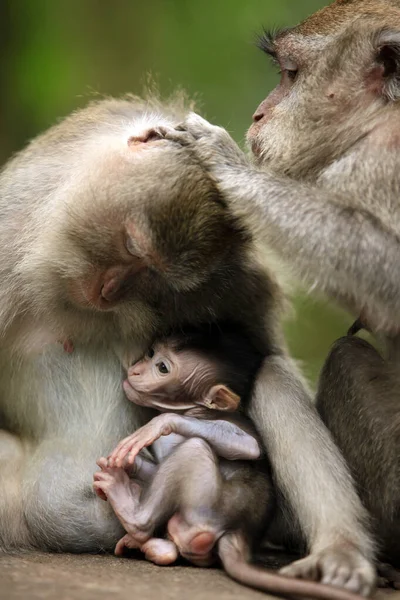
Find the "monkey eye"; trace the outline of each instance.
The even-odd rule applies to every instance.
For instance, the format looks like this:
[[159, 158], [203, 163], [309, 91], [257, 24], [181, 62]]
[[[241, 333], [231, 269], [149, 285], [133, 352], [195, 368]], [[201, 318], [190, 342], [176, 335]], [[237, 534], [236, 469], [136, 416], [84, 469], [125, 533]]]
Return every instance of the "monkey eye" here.
[[298, 73], [298, 69], [294, 70], [295, 69], [291, 70], [287, 70], [285, 71], [289, 79], [289, 80], [294, 81], [296, 80]]
[[299, 71], [298, 66], [295, 61], [289, 58], [285, 58], [281, 63], [281, 70], [291, 82], [294, 82], [296, 79]]
[[163, 361], [159, 361], [156, 366], [160, 374], [161, 373], [163, 375], [169, 374], [170, 373], [170, 369], [169, 365], [165, 364], [167, 363]]

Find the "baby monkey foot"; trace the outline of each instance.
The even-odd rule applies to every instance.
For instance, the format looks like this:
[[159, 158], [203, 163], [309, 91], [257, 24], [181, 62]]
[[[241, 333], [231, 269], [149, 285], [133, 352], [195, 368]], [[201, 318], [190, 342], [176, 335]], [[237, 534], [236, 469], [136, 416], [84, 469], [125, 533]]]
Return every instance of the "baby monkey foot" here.
[[281, 569], [280, 573], [291, 577], [319, 581], [324, 584], [345, 588], [350, 591], [356, 593], [366, 596], [370, 595], [376, 584], [376, 573], [372, 564], [355, 548], [349, 545], [345, 546], [344, 544], [331, 547], [323, 551], [310, 555], [287, 566]]
[[197, 524], [191, 525], [187, 522], [181, 514], [176, 514], [168, 521], [168, 532], [169, 536], [179, 550], [180, 554], [186, 559], [197, 566], [209, 566], [215, 562], [215, 558], [212, 551], [220, 535], [210, 526]]
[[103, 458], [96, 463], [100, 466], [101, 470], [95, 473], [93, 487], [98, 496], [104, 500], [109, 501], [116, 515], [126, 530], [130, 532], [133, 527], [135, 529], [136, 514], [139, 506], [141, 490], [141, 486], [135, 481], [131, 479], [123, 468], [107, 467], [107, 459]]
[[115, 556], [123, 556], [125, 549], [138, 549], [144, 554], [146, 559], [151, 562], [160, 566], [166, 566], [174, 563], [178, 559], [179, 553], [175, 544], [170, 540], [158, 538], [151, 538], [143, 544], [129, 534], [126, 534], [117, 544], [115, 550]]

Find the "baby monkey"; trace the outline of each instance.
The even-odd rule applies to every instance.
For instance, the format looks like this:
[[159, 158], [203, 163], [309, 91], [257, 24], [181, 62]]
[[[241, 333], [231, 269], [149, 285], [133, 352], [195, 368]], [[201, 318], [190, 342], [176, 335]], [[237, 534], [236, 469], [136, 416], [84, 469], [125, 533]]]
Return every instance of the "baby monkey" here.
[[[272, 518], [275, 501], [269, 465], [254, 426], [242, 411], [251, 393], [255, 377], [264, 357], [252, 344], [244, 332], [233, 325], [208, 325], [201, 328], [189, 328], [157, 341], [144, 357], [130, 367], [123, 386], [128, 399], [136, 404], [155, 409], [161, 413], [133, 434], [122, 440], [107, 459], [102, 457], [97, 463], [102, 470], [95, 474], [94, 488], [100, 497], [109, 501], [127, 533], [118, 543], [114, 552], [121, 556], [125, 548], [140, 549], [150, 561], [163, 565], [172, 564], [180, 554], [198, 566], [208, 566], [215, 561], [214, 546], [227, 574], [243, 584], [277, 594], [343, 600], [357, 598], [355, 594], [318, 583], [291, 579], [250, 565], [252, 550], [263, 537]], [[168, 539], [154, 537], [154, 532], [167, 522]], [[138, 454], [149, 445], [158, 464]]]

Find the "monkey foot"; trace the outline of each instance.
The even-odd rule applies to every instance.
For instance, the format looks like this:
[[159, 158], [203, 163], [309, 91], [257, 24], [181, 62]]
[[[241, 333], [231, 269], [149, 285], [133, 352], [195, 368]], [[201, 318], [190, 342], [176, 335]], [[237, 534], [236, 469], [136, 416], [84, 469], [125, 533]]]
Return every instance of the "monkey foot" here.
[[123, 556], [125, 549], [135, 549], [139, 550], [144, 554], [146, 559], [151, 562], [160, 566], [167, 566], [174, 563], [177, 559], [179, 555], [176, 545], [170, 540], [158, 538], [151, 538], [143, 544], [130, 534], [127, 534], [118, 541], [114, 552], [116, 556]]
[[145, 555], [146, 559], [160, 566], [166, 566], [174, 563], [178, 559], [179, 553], [176, 545], [171, 540], [152, 538], [142, 545], [142, 551]]
[[321, 583], [344, 588], [352, 592], [358, 593], [364, 596], [368, 596], [376, 585], [376, 574], [373, 565], [354, 547], [342, 544], [342, 545], [333, 546], [325, 550], [318, 553], [312, 554], [305, 558], [294, 562], [280, 570], [280, 573], [290, 577], [320, 581]]
[[[136, 533], [136, 519], [140, 501], [141, 487], [137, 482], [131, 479], [123, 468], [113, 467], [108, 467], [106, 459], [103, 458], [98, 461], [101, 470], [95, 473], [93, 487], [97, 495], [104, 500], [109, 501], [116, 515], [126, 530], [132, 533]], [[139, 537], [141, 542], [146, 541], [151, 535], [147, 532], [143, 532]]]
[[378, 566], [378, 586], [381, 587], [390, 588], [400, 590], [400, 571], [396, 569], [389, 564], [384, 563], [380, 563]]
[[210, 566], [214, 561], [212, 551], [218, 538], [216, 531], [208, 526], [194, 525], [189, 525], [180, 514], [176, 514], [168, 521], [168, 534], [178, 548], [181, 555], [192, 563], [198, 566]]

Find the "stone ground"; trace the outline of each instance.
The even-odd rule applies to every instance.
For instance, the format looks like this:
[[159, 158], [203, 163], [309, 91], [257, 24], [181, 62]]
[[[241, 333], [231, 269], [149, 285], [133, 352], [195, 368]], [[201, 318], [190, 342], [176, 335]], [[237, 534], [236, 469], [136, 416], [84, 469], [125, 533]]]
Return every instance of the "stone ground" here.
[[[33, 553], [17, 557], [6, 555], [0, 556], [0, 600], [133, 600], [228, 600], [251, 600], [271, 598], [271, 596], [242, 587], [229, 579], [222, 571], [215, 569], [198, 569], [187, 566], [165, 567], [157, 567], [143, 560], [126, 559], [103, 555], [80, 555]], [[378, 600], [400, 600], [400, 592], [390, 592], [385, 590], [377, 593]]]

